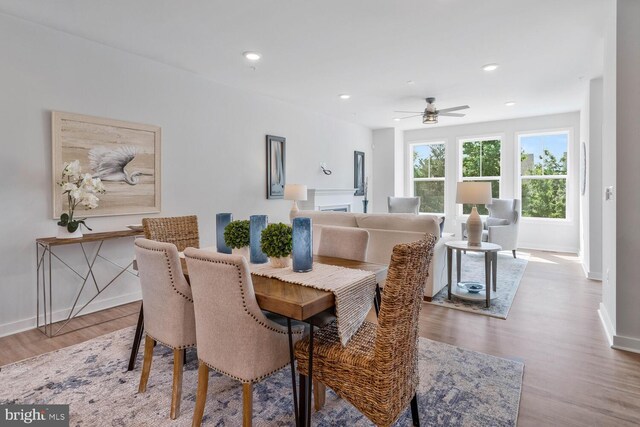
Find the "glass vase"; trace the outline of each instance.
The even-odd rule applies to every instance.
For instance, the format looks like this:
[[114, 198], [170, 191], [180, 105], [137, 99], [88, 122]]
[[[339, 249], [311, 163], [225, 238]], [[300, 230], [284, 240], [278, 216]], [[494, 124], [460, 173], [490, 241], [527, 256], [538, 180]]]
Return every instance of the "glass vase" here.
[[216, 216], [216, 248], [219, 253], [231, 254], [232, 250], [226, 244], [224, 237], [224, 231], [226, 227], [233, 219], [232, 213], [217, 213]]
[[268, 221], [267, 215], [252, 215], [250, 218], [250, 262], [256, 264], [260, 264], [268, 262], [268, 256], [261, 251], [261, 233], [266, 228]]
[[292, 242], [293, 246], [292, 251], [292, 256], [293, 264], [292, 269], [296, 272], [307, 272], [312, 270], [313, 266], [313, 247], [312, 224], [311, 218], [305, 217], [295, 217], [292, 222]]

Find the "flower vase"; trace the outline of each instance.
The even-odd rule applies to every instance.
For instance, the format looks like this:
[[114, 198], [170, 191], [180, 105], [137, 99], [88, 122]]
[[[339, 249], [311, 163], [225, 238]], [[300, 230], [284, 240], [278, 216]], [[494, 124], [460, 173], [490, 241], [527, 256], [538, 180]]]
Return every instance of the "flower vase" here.
[[60, 239], [67, 239], [82, 238], [83, 234], [80, 227], [77, 228], [73, 233], [68, 231], [67, 227], [65, 226], [58, 226], [57, 238]]
[[243, 246], [245, 247], [237, 248], [233, 248], [232, 250], [232, 254], [235, 255], [240, 255], [244, 257], [248, 262], [249, 258], [249, 247], [247, 246]]
[[217, 213], [216, 216], [216, 247], [218, 252], [228, 254], [232, 253], [232, 250], [226, 245], [224, 237], [224, 233], [225, 227], [233, 220], [232, 213]]
[[284, 268], [289, 267], [291, 262], [291, 258], [288, 256], [284, 257], [270, 257], [270, 263], [272, 267], [277, 268]]
[[311, 218], [305, 217], [297, 217], [293, 219], [292, 232], [292, 254], [293, 264], [292, 269], [296, 272], [307, 272], [313, 270], [313, 247], [312, 224]]
[[268, 224], [268, 219], [267, 215], [252, 215], [250, 218], [250, 262], [254, 264], [260, 264], [268, 262], [268, 258], [261, 248], [261, 234]]

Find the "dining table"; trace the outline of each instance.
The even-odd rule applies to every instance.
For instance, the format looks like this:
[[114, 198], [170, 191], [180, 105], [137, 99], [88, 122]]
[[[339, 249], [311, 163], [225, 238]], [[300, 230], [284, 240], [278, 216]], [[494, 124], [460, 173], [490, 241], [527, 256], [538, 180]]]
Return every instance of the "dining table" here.
[[[335, 309], [335, 298], [332, 292], [318, 289], [303, 285], [284, 281], [277, 278], [273, 278], [252, 274], [252, 281], [256, 300], [261, 309], [281, 316], [286, 318], [289, 335], [289, 348], [292, 371], [292, 379], [295, 417], [297, 426], [309, 426], [311, 417], [313, 348], [314, 320], [317, 316]], [[292, 320], [306, 323], [309, 327], [310, 342], [309, 351], [309, 367], [308, 378], [300, 375], [298, 388], [296, 384], [294, 365], [295, 360], [292, 336]], [[379, 284], [383, 283], [387, 273], [387, 265], [333, 257], [314, 255], [314, 263], [330, 265], [367, 271], [375, 275], [376, 285], [376, 295], [372, 296], [377, 312], [380, 302], [380, 288]], [[129, 370], [133, 370], [143, 333], [144, 326], [143, 311], [141, 306], [129, 364]], [[189, 280], [189, 272], [185, 257], [181, 259], [182, 269], [186, 279]], [[138, 266], [134, 261], [134, 270]], [[296, 397], [296, 388], [299, 392]]]

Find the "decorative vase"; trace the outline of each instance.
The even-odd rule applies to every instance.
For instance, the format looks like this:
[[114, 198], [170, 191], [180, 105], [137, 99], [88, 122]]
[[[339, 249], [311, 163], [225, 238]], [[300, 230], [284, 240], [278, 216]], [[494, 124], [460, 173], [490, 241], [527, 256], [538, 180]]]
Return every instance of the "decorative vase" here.
[[83, 234], [80, 227], [78, 227], [76, 231], [72, 233], [68, 231], [67, 227], [59, 226], [58, 227], [57, 238], [59, 239], [63, 239], [82, 238]]
[[233, 219], [232, 213], [217, 213], [216, 216], [216, 247], [218, 252], [228, 254], [232, 253], [232, 250], [226, 245], [224, 237], [224, 231], [226, 227]]
[[244, 257], [248, 262], [249, 258], [249, 247], [247, 246], [243, 246], [245, 247], [237, 248], [233, 248], [230, 252], [234, 255], [240, 255]]
[[468, 218], [466, 223], [468, 244], [470, 246], [481, 246], [482, 233], [483, 229], [482, 220], [477, 210], [476, 206], [473, 206], [470, 214]]
[[313, 250], [312, 227], [312, 223], [311, 218], [305, 217], [295, 217], [292, 222], [292, 249], [293, 271], [298, 272], [307, 272], [312, 270], [313, 266]]
[[270, 263], [272, 267], [277, 268], [284, 268], [289, 267], [291, 262], [291, 258], [288, 256], [284, 257], [270, 257]]
[[250, 218], [250, 262], [256, 264], [260, 264], [268, 262], [268, 256], [261, 251], [261, 235], [263, 230], [267, 227], [268, 219], [267, 215], [252, 215]]

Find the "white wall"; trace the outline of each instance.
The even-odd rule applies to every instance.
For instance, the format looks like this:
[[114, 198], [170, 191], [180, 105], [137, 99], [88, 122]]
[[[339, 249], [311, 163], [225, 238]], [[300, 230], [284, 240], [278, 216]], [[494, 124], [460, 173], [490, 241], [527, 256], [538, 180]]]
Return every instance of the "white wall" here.
[[[2, 209], [0, 256], [0, 336], [33, 326], [36, 307], [34, 238], [55, 235], [57, 225], [51, 217], [51, 155], [50, 110], [60, 110], [162, 126], [162, 215], [198, 214], [202, 246], [213, 246], [215, 212], [232, 211], [237, 219], [255, 213], [268, 214], [271, 220], [287, 220], [290, 201], [265, 199], [265, 134], [273, 134], [287, 137], [287, 181], [307, 184], [311, 188], [353, 188], [353, 150], [366, 152], [367, 175], [372, 176], [371, 131], [361, 126], [335, 120], [273, 99], [214, 83], [191, 73], [4, 15], [0, 15], [0, 94], [0, 121], [2, 152], [0, 172]], [[108, 291], [94, 309], [140, 298], [137, 279], [129, 277]], [[56, 291], [61, 297], [55, 301], [54, 310], [62, 313], [72, 303], [69, 299], [79, 285], [78, 281], [56, 269]], [[141, 222], [141, 216], [91, 218], [89, 224], [97, 231], [121, 229], [127, 224]], [[133, 254], [131, 241], [113, 244], [107, 251], [122, 263]], [[60, 252], [68, 262], [84, 271], [83, 260], [69, 249]], [[334, 172], [331, 176], [323, 175], [318, 166], [324, 160]], [[98, 267], [102, 279], [113, 272], [111, 266]]]
[[394, 195], [394, 171], [395, 167], [394, 160], [395, 141], [394, 136], [395, 132], [394, 128], [386, 128], [384, 129], [378, 129], [373, 131], [373, 168], [376, 172], [375, 177], [375, 187], [372, 195], [373, 209], [368, 210], [371, 212], [387, 212], [387, 197]]
[[[502, 140], [502, 167], [501, 198], [511, 198], [515, 197], [518, 180], [516, 164], [518, 160], [517, 153], [517, 132], [523, 132], [567, 129], [571, 130], [572, 137], [570, 141], [568, 195], [568, 220], [552, 220], [523, 218], [520, 226], [519, 247], [523, 248], [551, 250], [577, 253], [579, 249], [579, 183], [578, 179], [579, 135], [580, 129], [579, 112], [560, 114], [462, 125], [427, 128], [405, 131], [404, 135], [405, 153], [410, 152], [410, 144], [419, 142], [436, 141], [446, 141], [446, 151], [455, 155], [447, 155], [446, 164], [445, 201], [445, 212], [446, 218], [445, 231], [460, 234], [460, 220], [464, 219], [459, 213], [459, 207], [455, 203], [455, 192], [459, 169], [459, 139], [488, 136], [499, 136]], [[405, 175], [405, 193], [409, 194], [409, 176], [407, 171]], [[407, 154], [404, 162], [408, 162]]]
[[[580, 196], [581, 231], [580, 236], [580, 255], [584, 270], [587, 277], [596, 280], [602, 280], [602, 152], [603, 82], [602, 77], [590, 80], [583, 108], [580, 115], [581, 129], [580, 143], [585, 142], [587, 163], [586, 167], [587, 175], [585, 194]], [[579, 164], [582, 171], [582, 157]]]

